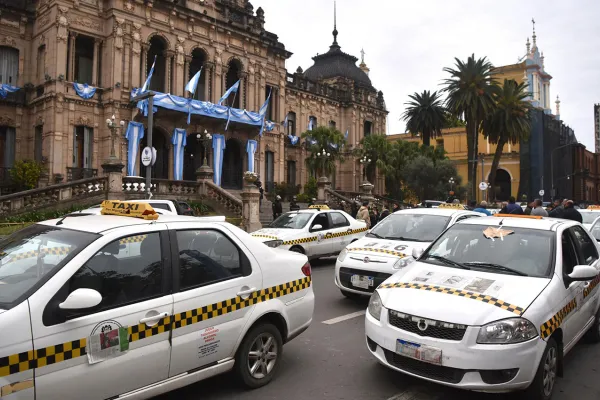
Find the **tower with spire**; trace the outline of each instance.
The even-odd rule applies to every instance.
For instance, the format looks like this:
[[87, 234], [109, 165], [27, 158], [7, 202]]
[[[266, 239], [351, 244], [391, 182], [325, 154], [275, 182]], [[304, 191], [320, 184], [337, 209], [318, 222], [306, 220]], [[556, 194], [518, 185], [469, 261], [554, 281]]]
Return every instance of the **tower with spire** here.
[[544, 113], [552, 114], [551, 104], [550, 83], [552, 76], [545, 71], [545, 57], [538, 47], [536, 29], [536, 20], [532, 19], [533, 30], [532, 37], [532, 43], [529, 42], [529, 38], [527, 38], [526, 45], [527, 53], [524, 59], [525, 64], [527, 81], [533, 106], [544, 109]]

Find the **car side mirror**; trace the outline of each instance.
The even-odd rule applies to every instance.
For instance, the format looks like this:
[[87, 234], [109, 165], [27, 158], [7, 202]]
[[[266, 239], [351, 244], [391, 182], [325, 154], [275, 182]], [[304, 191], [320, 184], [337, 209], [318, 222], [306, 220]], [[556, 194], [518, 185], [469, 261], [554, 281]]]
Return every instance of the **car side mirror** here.
[[423, 249], [419, 248], [413, 248], [412, 252], [412, 256], [415, 260], [419, 258], [420, 258], [424, 251]]
[[317, 224], [312, 226], [311, 231], [317, 231], [323, 229], [323, 226], [319, 224]]
[[574, 268], [571, 274], [568, 275], [569, 281], [573, 282], [582, 281], [590, 281], [596, 278], [600, 274], [596, 268], [589, 265], [578, 265], [574, 267]]
[[66, 300], [58, 305], [61, 310], [77, 310], [88, 309], [97, 306], [102, 301], [102, 297], [100, 293], [94, 289], [80, 288], [70, 293]]

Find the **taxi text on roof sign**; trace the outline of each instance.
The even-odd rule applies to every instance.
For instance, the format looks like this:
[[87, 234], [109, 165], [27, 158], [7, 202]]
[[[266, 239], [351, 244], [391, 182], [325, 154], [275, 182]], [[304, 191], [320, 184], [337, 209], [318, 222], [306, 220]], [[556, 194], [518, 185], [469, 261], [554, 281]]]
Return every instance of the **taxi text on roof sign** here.
[[600, 210], [600, 205], [591, 205], [586, 208], [589, 210]]
[[458, 209], [464, 210], [464, 206], [461, 204], [447, 203], [443, 203], [438, 206], [438, 208]]
[[136, 202], [129, 202], [113, 200], [104, 200], [101, 205], [101, 215], [114, 215], [141, 218], [147, 220], [154, 220], [158, 219], [158, 215], [150, 205], [146, 203]]
[[310, 207], [309, 205], [309, 209], [314, 209], [329, 210], [330, 208], [326, 205], [311, 205]]

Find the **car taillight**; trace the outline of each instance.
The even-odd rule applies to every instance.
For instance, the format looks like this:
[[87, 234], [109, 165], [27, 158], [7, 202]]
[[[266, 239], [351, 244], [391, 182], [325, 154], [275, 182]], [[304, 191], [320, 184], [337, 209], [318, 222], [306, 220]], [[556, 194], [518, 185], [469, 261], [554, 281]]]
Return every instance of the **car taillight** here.
[[301, 269], [304, 275], [308, 277], [312, 276], [311, 275], [311, 267], [308, 261]]

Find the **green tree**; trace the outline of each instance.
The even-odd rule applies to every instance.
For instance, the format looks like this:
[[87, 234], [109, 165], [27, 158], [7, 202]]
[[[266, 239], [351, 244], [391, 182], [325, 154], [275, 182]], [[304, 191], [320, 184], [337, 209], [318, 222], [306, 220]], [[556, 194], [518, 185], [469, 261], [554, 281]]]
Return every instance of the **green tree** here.
[[34, 160], [29, 160], [16, 161], [10, 172], [12, 180], [17, 186], [20, 190], [27, 189], [32, 189], [36, 187], [38, 183], [42, 170], [42, 165]]
[[444, 89], [447, 93], [446, 106], [449, 112], [458, 118], [464, 118], [467, 134], [468, 178], [471, 198], [476, 198], [477, 165], [478, 137], [482, 123], [493, 111], [495, 106], [494, 94], [498, 89], [493, 76], [493, 65], [485, 58], [475, 59], [474, 53], [464, 62], [455, 57], [455, 68], [445, 67], [444, 71], [450, 74], [450, 78], [446, 79]]
[[341, 151], [342, 146], [345, 142], [344, 135], [335, 128], [320, 126], [313, 130], [302, 133], [301, 137], [305, 139], [307, 143], [308, 156], [305, 160], [306, 166], [311, 172], [319, 177], [324, 176], [328, 176], [335, 172], [337, 161], [344, 161]]
[[440, 160], [435, 164], [431, 158], [421, 155], [419, 155], [406, 166], [404, 173], [404, 181], [407, 187], [414, 191], [421, 201], [447, 198], [450, 188], [448, 182], [451, 177], [455, 179], [456, 185], [455, 192], [460, 193], [461, 178], [458, 175], [455, 165], [448, 159]]
[[429, 146], [431, 139], [441, 135], [441, 131], [446, 125], [446, 113], [441, 98], [441, 94], [425, 90], [422, 94], [416, 93], [409, 95], [410, 101], [404, 104], [408, 106], [401, 118], [407, 123], [406, 130], [413, 135], [421, 134], [423, 145]]
[[444, 128], [452, 128], [465, 127], [466, 125], [464, 121], [459, 117], [458, 117], [447, 111], [446, 112], [446, 123]]
[[494, 112], [489, 115], [483, 122], [483, 131], [485, 136], [489, 139], [490, 143], [497, 145], [490, 171], [489, 181], [492, 185], [494, 197], [496, 194], [496, 188], [494, 184], [497, 171], [504, 147], [507, 142], [515, 144], [527, 139], [531, 129], [531, 114], [530, 116], [531, 104], [525, 99], [528, 97], [527, 86], [523, 83], [518, 83], [514, 80], [509, 80], [505, 79], [501, 88], [494, 96], [496, 104]]
[[387, 140], [386, 135], [378, 134], [375, 134], [364, 137], [360, 142], [360, 147], [354, 150], [354, 155], [359, 158], [366, 157], [372, 161], [368, 164], [366, 174], [369, 179], [373, 179], [375, 174], [375, 168], [382, 170], [387, 162], [387, 156], [391, 148], [391, 143]]

